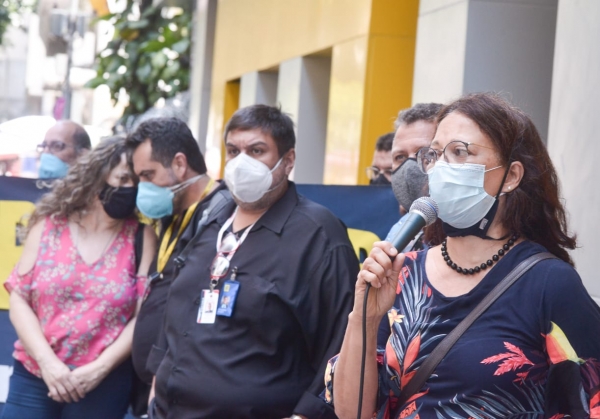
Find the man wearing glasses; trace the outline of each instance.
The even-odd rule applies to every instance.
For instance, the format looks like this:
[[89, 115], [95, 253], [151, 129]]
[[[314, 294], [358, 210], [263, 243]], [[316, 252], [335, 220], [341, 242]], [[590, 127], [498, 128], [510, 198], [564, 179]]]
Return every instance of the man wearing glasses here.
[[391, 181], [392, 165], [392, 156], [391, 154], [392, 144], [394, 137], [394, 133], [393, 132], [382, 135], [378, 138], [375, 149], [371, 166], [367, 168], [367, 176], [368, 176], [370, 185], [389, 185]]
[[358, 262], [343, 224], [327, 209], [297, 194], [294, 183], [288, 180], [295, 163], [295, 134], [292, 120], [275, 107], [256, 105], [237, 110], [225, 128], [226, 161], [224, 179], [234, 199], [206, 227], [171, 287], [167, 302], [164, 333], [167, 350], [156, 375], [156, 398], [150, 409], [151, 417], [175, 419], [260, 418], [336, 418], [334, 413], [318, 396], [324, 390], [323, 375], [328, 359], [339, 350], [350, 311]]
[[[435, 117], [443, 105], [436, 103], [419, 103], [410, 108], [400, 111], [395, 122], [396, 131], [394, 137], [391, 151], [393, 172], [391, 177], [392, 189], [399, 203], [401, 214], [406, 214], [415, 199], [427, 195], [428, 191], [427, 187], [428, 183], [427, 175], [423, 173], [417, 163], [417, 152], [424, 147], [429, 147], [434, 136], [436, 127]], [[402, 217], [391, 229], [386, 237], [386, 241], [392, 241], [404, 221]], [[405, 251], [420, 250], [422, 244], [419, 237], [408, 245]]]
[[91, 142], [88, 134], [82, 126], [72, 121], [58, 121], [55, 125], [48, 130], [42, 143], [38, 145], [36, 149], [40, 155], [39, 178], [45, 179], [50, 178], [60, 178], [65, 176], [71, 164], [81, 155], [85, 152], [91, 149]]

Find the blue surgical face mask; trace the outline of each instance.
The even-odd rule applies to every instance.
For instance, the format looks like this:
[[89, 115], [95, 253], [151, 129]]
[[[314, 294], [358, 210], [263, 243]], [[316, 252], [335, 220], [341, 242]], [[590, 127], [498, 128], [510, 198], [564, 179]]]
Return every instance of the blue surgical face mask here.
[[48, 153], [42, 153], [40, 159], [39, 178], [43, 179], [56, 178], [63, 178], [67, 173], [70, 165], [68, 165], [55, 155]]
[[484, 165], [467, 163], [463, 164], [450, 164], [444, 161], [437, 161], [432, 169], [428, 171], [430, 197], [435, 200], [439, 207], [439, 218], [446, 223], [457, 229], [465, 229], [481, 222], [488, 213], [496, 201], [495, 197], [489, 195], [484, 188], [484, 178], [486, 172], [500, 168], [500, 166], [486, 170]]
[[149, 182], [139, 182], [136, 203], [138, 208], [142, 214], [152, 219], [159, 219], [173, 214], [173, 199], [176, 193], [181, 191], [205, 175], [198, 175], [179, 184], [169, 187], [162, 187]]

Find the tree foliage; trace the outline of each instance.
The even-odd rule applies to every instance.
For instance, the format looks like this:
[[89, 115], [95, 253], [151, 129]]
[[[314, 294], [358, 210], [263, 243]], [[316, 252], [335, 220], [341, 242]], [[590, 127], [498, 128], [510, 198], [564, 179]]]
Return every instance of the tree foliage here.
[[35, 1], [29, 0], [0, 0], [0, 46], [5, 44], [4, 36], [10, 25], [19, 27], [22, 26], [22, 19], [24, 14], [30, 11], [32, 11], [35, 5]]
[[105, 49], [98, 54], [96, 66], [97, 75], [85, 85], [91, 88], [104, 84], [109, 87], [112, 99], [116, 102], [123, 91], [129, 96], [129, 103], [124, 112], [122, 122], [149, 109], [161, 98], [169, 98], [180, 92], [188, 90], [190, 77], [191, 14], [161, 5], [139, 5], [132, 0], [128, 0], [127, 8], [121, 13], [110, 14], [101, 18], [109, 21], [114, 25], [115, 31], [114, 36]]

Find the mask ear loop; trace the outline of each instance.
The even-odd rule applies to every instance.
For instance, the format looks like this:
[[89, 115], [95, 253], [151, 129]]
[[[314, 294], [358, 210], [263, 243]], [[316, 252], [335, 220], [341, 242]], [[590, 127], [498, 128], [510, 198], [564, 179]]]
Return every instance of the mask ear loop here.
[[496, 200], [500, 197], [502, 189], [506, 179], [512, 163], [512, 160], [509, 160], [509, 163], [507, 164], [507, 168], [504, 174], [499, 188], [495, 197]]
[[[265, 194], [270, 192], [276, 189], [282, 184], [289, 179], [287, 177], [286, 175], [280, 182], [268, 189], [265, 193]], [[270, 171], [271, 174], [277, 169], [283, 160], [284, 158], [284, 156], [282, 156], [276, 164]]]
[[[509, 157], [507, 161], [507, 168], [502, 179], [502, 181], [495, 197], [496, 201], [501, 195], [501, 191], [503, 187], [508, 174], [511, 166], [514, 161], [513, 162], [512, 156], [514, 152], [514, 150], [518, 147], [513, 147], [510, 153]], [[523, 141], [521, 136], [521, 140], [520, 143]]]
[[406, 163], [410, 160], [414, 160], [412, 161], [417, 162], [417, 159], [412, 157], [407, 157], [405, 161], [400, 164], [397, 168], [393, 170], [391, 174], [393, 175], [395, 173]]
[[185, 189], [193, 183], [207, 175], [205, 174], [202, 174], [195, 176], [185, 181], [178, 185], [175, 186], [169, 189], [175, 194]]

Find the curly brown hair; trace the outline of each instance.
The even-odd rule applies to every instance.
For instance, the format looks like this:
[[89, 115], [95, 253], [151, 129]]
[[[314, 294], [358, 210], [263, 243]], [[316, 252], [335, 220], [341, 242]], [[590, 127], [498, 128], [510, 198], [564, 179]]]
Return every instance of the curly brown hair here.
[[[465, 96], [444, 106], [437, 115], [437, 125], [452, 112], [458, 112], [475, 122], [483, 133], [494, 143], [503, 164], [518, 161], [524, 166], [524, 175], [518, 187], [513, 191], [505, 195], [505, 207], [502, 214], [498, 214], [500, 223], [509, 231], [516, 233], [532, 241], [542, 245], [557, 257], [572, 265], [573, 262], [567, 250], [576, 248], [576, 236], [568, 233], [566, 214], [560, 198], [560, 188], [557, 174], [544, 144], [530, 117], [497, 94], [493, 93], [478, 93]], [[425, 238], [433, 245], [441, 243], [444, 237], [440, 220], [426, 229]]]
[[28, 229], [45, 217], [62, 217], [67, 218], [74, 214], [83, 212], [87, 210], [106, 185], [106, 180], [111, 170], [115, 168], [121, 161], [121, 156], [128, 151], [126, 147], [124, 138], [119, 136], [106, 137], [93, 149], [88, 153], [82, 156], [72, 165], [64, 178], [53, 181], [49, 192], [42, 196], [29, 220]]

